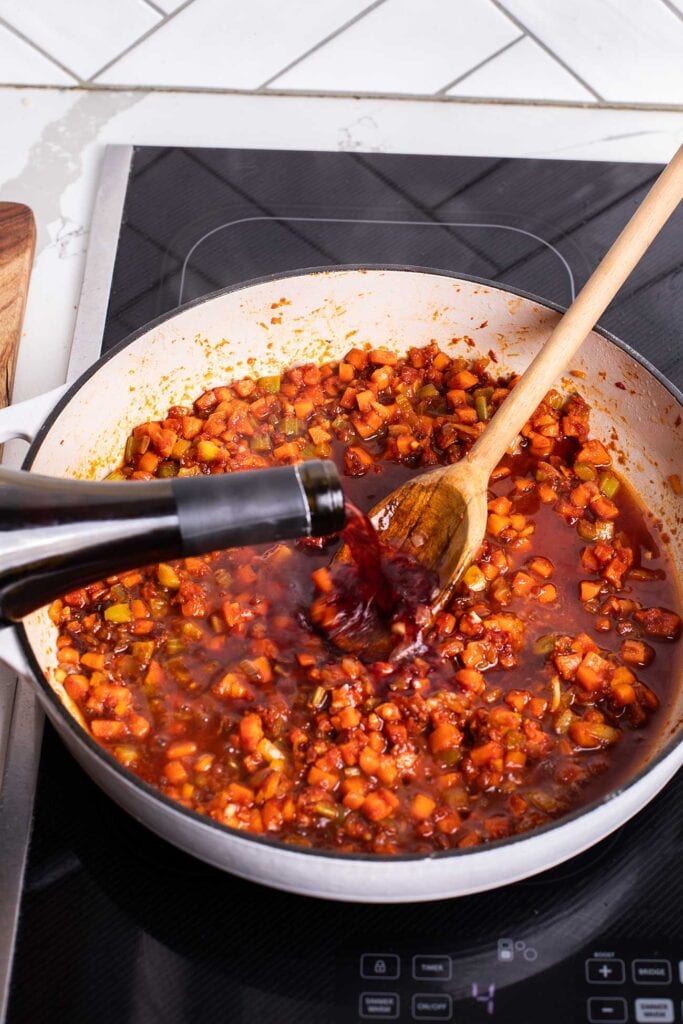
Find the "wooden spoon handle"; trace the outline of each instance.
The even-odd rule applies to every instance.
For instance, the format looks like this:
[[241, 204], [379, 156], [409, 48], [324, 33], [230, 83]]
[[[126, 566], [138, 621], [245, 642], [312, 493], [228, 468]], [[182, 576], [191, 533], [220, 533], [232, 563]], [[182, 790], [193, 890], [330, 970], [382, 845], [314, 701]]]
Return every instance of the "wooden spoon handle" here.
[[559, 322], [550, 336], [468, 455], [468, 459], [483, 470], [486, 480], [532, 413], [576, 352], [607, 306], [683, 198], [683, 146], [681, 146]]
[[19, 344], [32, 265], [36, 233], [33, 214], [29, 207], [18, 203], [0, 202], [0, 408], [10, 403], [17, 351]]

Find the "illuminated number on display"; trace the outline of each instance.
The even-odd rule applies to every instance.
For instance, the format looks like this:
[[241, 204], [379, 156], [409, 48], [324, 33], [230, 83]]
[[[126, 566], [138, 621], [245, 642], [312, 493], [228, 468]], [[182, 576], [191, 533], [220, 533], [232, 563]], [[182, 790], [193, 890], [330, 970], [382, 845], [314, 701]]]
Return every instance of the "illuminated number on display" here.
[[476, 982], [471, 985], [471, 992], [472, 998], [478, 1002], [486, 1005], [487, 1012], [490, 1016], [494, 1014], [495, 1005], [494, 1001], [495, 997], [495, 984], [489, 984], [488, 987], [480, 992], [479, 986]]

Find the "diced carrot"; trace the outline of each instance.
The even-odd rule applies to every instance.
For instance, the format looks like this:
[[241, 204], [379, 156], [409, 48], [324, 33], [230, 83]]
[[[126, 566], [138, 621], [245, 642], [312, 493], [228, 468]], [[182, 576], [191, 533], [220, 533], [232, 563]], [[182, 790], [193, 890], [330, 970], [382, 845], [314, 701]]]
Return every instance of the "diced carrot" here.
[[474, 765], [478, 767], [498, 760], [503, 757], [504, 749], [502, 745], [497, 742], [492, 741], [473, 748], [468, 752]]
[[571, 723], [569, 730], [570, 737], [577, 745], [583, 748], [601, 748], [612, 744], [618, 741], [621, 735], [619, 730], [606, 724], [602, 723], [583, 721]]
[[375, 365], [388, 366], [396, 366], [398, 361], [398, 357], [396, 353], [384, 348], [372, 349], [368, 354], [368, 358], [369, 362]]
[[72, 674], [67, 677], [64, 683], [64, 687], [69, 696], [76, 702], [82, 702], [87, 698], [90, 686], [89, 680], [85, 676], [78, 674]]
[[311, 578], [315, 586], [323, 593], [332, 593], [334, 590], [334, 583], [329, 569], [325, 567], [321, 567], [311, 574]]
[[478, 385], [479, 383], [479, 378], [467, 370], [463, 370], [456, 373], [452, 379], [455, 387], [458, 389], [467, 390]]
[[579, 586], [579, 594], [581, 602], [586, 602], [592, 600], [597, 597], [600, 593], [602, 586], [601, 582], [593, 581], [582, 581]]
[[301, 398], [296, 400], [293, 404], [296, 417], [302, 420], [306, 420], [314, 411], [315, 407], [313, 402], [307, 398]]
[[527, 573], [523, 571], [519, 571], [513, 576], [511, 583], [512, 592], [520, 596], [528, 596], [536, 585], [534, 579]]
[[244, 749], [250, 752], [255, 751], [258, 744], [263, 737], [263, 731], [260, 717], [253, 712], [244, 716], [240, 721], [239, 730], [241, 742]]
[[[100, 671], [104, 669], [106, 660], [105, 653], [85, 652], [80, 659], [81, 664], [89, 668]], [[64, 652], [60, 652], [61, 655]]]
[[436, 725], [429, 738], [429, 745], [432, 753], [437, 754], [447, 751], [453, 750], [459, 747], [462, 741], [462, 733], [457, 727], [447, 722], [443, 722]]
[[165, 754], [166, 758], [173, 760], [193, 755], [197, 750], [197, 744], [192, 741], [185, 740], [172, 743], [166, 748]]
[[550, 584], [545, 584], [539, 587], [536, 596], [540, 604], [548, 604], [554, 602], [557, 598], [557, 589], [553, 584], [549, 583]]
[[554, 567], [552, 563], [548, 558], [537, 556], [536, 555], [528, 564], [530, 570], [542, 578], [547, 579], [551, 578], [554, 571]]
[[588, 463], [595, 466], [605, 466], [611, 464], [611, 458], [604, 446], [600, 441], [594, 439], [587, 442], [580, 450], [576, 456], [575, 463]]
[[592, 692], [599, 689], [604, 685], [606, 673], [609, 668], [609, 663], [597, 654], [589, 651], [584, 656], [580, 664], [576, 670], [576, 679], [584, 688]]
[[114, 720], [98, 720], [96, 719], [90, 722], [90, 728], [94, 736], [98, 739], [109, 741], [118, 740], [124, 738], [128, 732], [126, 724], [122, 721]]
[[504, 530], [510, 526], [510, 520], [508, 516], [502, 516], [492, 512], [488, 517], [487, 524], [487, 532], [496, 537], [500, 535]]
[[425, 820], [431, 816], [436, 807], [436, 802], [430, 797], [422, 793], [417, 793], [413, 799], [410, 810], [411, 816], [419, 820]]
[[370, 746], [366, 746], [360, 753], [358, 762], [361, 769], [365, 774], [370, 775], [376, 774], [379, 766], [379, 758], [376, 752]]
[[163, 769], [163, 773], [171, 784], [178, 785], [187, 781], [189, 777], [188, 773], [181, 761], [173, 760], [167, 763]]
[[335, 789], [339, 782], [339, 777], [338, 773], [314, 765], [309, 769], [307, 780], [310, 785], [318, 786], [331, 792]]

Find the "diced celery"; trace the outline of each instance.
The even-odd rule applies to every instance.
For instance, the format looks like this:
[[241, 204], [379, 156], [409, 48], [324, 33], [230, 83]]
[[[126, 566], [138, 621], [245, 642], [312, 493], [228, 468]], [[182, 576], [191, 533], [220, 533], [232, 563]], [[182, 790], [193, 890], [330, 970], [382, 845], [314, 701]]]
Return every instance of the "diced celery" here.
[[157, 578], [162, 585], [171, 589], [177, 589], [180, 587], [181, 581], [174, 569], [168, 563], [160, 563], [157, 568]]
[[597, 538], [596, 529], [596, 524], [588, 520], [581, 519], [577, 525], [577, 532], [582, 539], [588, 541], [593, 541]]
[[280, 391], [281, 383], [281, 376], [279, 375], [263, 376], [257, 380], [257, 385], [263, 390], [271, 394], [275, 394]]
[[612, 499], [616, 494], [620, 487], [620, 483], [616, 476], [607, 472], [603, 472], [599, 478], [599, 487], [602, 494], [609, 499]]
[[277, 429], [283, 433], [289, 439], [299, 436], [306, 429], [306, 425], [295, 416], [287, 416], [278, 422]]
[[533, 650], [535, 654], [544, 655], [548, 655], [554, 650], [555, 644], [555, 634], [547, 634], [539, 637], [534, 641]]
[[265, 433], [257, 433], [252, 436], [250, 440], [250, 446], [253, 451], [258, 452], [267, 452], [271, 450], [271, 439], [269, 434]]
[[439, 392], [435, 385], [430, 382], [419, 389], [417, 393], [417, 398], [423, 400], [431, 398], [435, 398], [439, 396]]
[[120, 603], [111, 605], [104, 610], [104, 618], [108, 621], [115, 623], [126, 623], [131, 621], [132, 615], [129, 604]]
[[337, 808], [334, 804], [323, 801], [321, 801], [314, 805], [314, 809], [319, 815], [332, 820], [337, 820]]
[[327, 694], [326, 689], [322, 686], [318, 686], [314, 689], [309, 702], [310, 706], [316, 709], [320, 709], [325, 702]]
[[489, 419], [489, 411], [486, 397], [482, 394], [480, 394], [475, 397], [475, 407], [479, 421], [484, 422]]
[[158, 467], [157, 476], [161, 478], [168, 478], [175, 477], [178, 472], [178, 467], [176, 463], [172, 461], [168, 461], [163, 463]]
[[591, 481], [595, 479], [597, 475], [596, 468], [588, 463], [577, 462], [574, 466], [574, 472], [579, 479], [585, 482]]

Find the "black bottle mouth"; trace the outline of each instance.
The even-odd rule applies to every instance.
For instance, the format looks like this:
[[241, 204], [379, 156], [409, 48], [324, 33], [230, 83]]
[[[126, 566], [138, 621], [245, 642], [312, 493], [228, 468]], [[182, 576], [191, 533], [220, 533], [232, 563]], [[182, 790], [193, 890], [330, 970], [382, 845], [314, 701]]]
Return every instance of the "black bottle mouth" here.
[[331, 460], [312, 460], [301, 463], [296, 466], [301, 483], [307, 498], [311, 519], [310, 536], [322, 536], [341, 531], [346, 524], [345, 498], [338, 469]]

